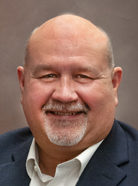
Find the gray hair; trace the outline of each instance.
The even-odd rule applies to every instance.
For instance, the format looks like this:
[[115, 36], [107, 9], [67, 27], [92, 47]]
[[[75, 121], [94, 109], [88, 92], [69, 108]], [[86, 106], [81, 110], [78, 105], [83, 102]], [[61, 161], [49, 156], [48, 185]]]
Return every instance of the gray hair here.
[[109, 68], [114, 68], [115, 66], [114, 57], [113, 53], [113, 49], [111, 41], [109, 36], [102, 28], [98, 27], [99, 30], [106, 36], [107, 40], [107, 45], [105, 55], [106, 56]]
[[26, 42], [25, 47], [25, 55], [24, 59], [25, 57], [24, 64], [25, 65], [27, 63], [29, 55], [29, 48], [28, 44], [29, 46], [29, 41], [31, 37], [39, 27], [36, 27], [31, 33]]

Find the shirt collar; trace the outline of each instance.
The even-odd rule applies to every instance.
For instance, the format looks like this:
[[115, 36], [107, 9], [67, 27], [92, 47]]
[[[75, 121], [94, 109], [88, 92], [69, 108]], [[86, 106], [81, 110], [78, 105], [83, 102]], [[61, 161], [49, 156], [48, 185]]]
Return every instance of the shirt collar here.
[[99, 142], [94, 145], [91, 146], [84, 151], [75, 158], [78, 159], [80, 161], [81, 165], [80, 174], [78, 175], [81, 175], [89, 161], [94, 154], [97, 149], [103, 141], [103, 140]]
[[35, 165], [38, 165], [39, 159], [37, 147], [35, 141], [34, 137], [31, 145], [30, 148], [26, 162], [26, 169], [28, 174], [31, 179], [32, 177]]
[[[34, 169], [38, 169], [38, 172], [41, 173], [41, 171], [39, 167], [39, 157], [36, 142], [35, 144], [35, 140], [34, 137], [29, 151], [29, 152], [26, 162], [26, 169], [28, 174], [31, 179], [34, 171]], [[66, 164], [68, 162], [68, 163], [73, 161], [76, 160], [80, 162], [81, 166], [79, 174], [79, 176], [81, 175], [89, 161], [95, 152], [102, 142], [103, 140], [101, 141], [96, 144], [91, 146], [84, 151], [76, 157], [71, 160], [68, 161], [64, 163]], [[58, 167], [60, 165], [59, 163]], [[38, 176], [41, 177], [41, 175]], [[62, 164], [64, 164], [63, 162]]]

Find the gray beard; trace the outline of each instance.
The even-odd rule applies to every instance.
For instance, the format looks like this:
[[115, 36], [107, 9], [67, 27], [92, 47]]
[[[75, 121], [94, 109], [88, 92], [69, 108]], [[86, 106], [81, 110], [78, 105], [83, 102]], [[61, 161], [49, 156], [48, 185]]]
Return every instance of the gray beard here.
[[[77, 122], [65, 121], [67, 120], [61, 121], [63, 120], [57, 121], [58, 120], [52, 121], [53, 124], [51, 126], [51, 122], [47, 120], [46, 118], [45, 121], [45, 128], [48, 139], [54, 144], [60, 146], [73, 146], [79, 143], [83, 138], [85, 134], [85, 132], [87, 128], [87, 118], [88, 117], [84, 116], [84, 120], [76, 123]], [[58, 128], [58, 130], [56, 129], [54, 128]], [[74, 126], [74, 131], [73, 129]]]
[[87, 115], [89, 110], [90, 109], [86, 107], [86, 105], [79, 103], [63, 103], [55, 101], [50, 100], [43, 108], [44, 113], [47, 117], [47, 111], [60, 112], [58, 111], [62, 112], [66, 111], [67, 112], [77, 112], [82, 111], [82, 114], [80, 118], [76, 119], [71, 121], [67, 120], [54, 119], [54, 118], [49, 120], [49, 118], [45, 117], [45, 129], [48, 139], [54, 144], [61, 146], [72, 146], [78, 144], [83, 138], [85, 134], [85, 132], [87, 128]]

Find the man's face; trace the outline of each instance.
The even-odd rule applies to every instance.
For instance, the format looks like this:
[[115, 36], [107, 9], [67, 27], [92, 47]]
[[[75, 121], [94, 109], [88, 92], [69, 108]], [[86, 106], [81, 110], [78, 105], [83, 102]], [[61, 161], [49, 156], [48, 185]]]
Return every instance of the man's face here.
[[29, 51], [29, 60], [24, 69], [20, 67], [18, 69], [19, 77], [22, 93], [22, 98], [21, 100], [26, 117], [29, 125], [38, 144], [55, 144], [59, 146], [73, 146], [80, 144], [83, 149], [101, 140], [107, 136], [112, 126], [114, 118], [115, 107], [117, 104], [116, 89], [113, 78], [114, 74], [111, 69], [109, 69], [106, 59], [103, 53], [103, 47], [99, 47], [95, 44], [90, 42], [88, 38], [85, 39], [63, 38], [52, 37], [54, 38], [47, 37], [46, 39], [35, 39], [30, 42]]

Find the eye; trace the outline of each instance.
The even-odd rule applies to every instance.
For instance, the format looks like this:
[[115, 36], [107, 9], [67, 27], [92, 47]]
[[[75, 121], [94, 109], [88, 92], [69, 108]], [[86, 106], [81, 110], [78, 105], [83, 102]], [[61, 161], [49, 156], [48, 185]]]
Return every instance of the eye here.
[[57, 75], [55, 74], [49, 74], [42, 76], [42, 78], [57, 78]]
[[88, 76], [80, 74], [79, 75], [78, 73], [77, 78], [90, 78]]
[[56, 74], [48, 74], [44, 75], [38, 78], [45, 82], [51, 82], [55, 81], [58, 77], [58, 75]]
[[88, 83], [92, 81], [94, 79], [89, 76], [82, 74], [77, 74], [77, 76], [76, 74], [74, 78], [75, 80], [76, 81], [82, 83]]

